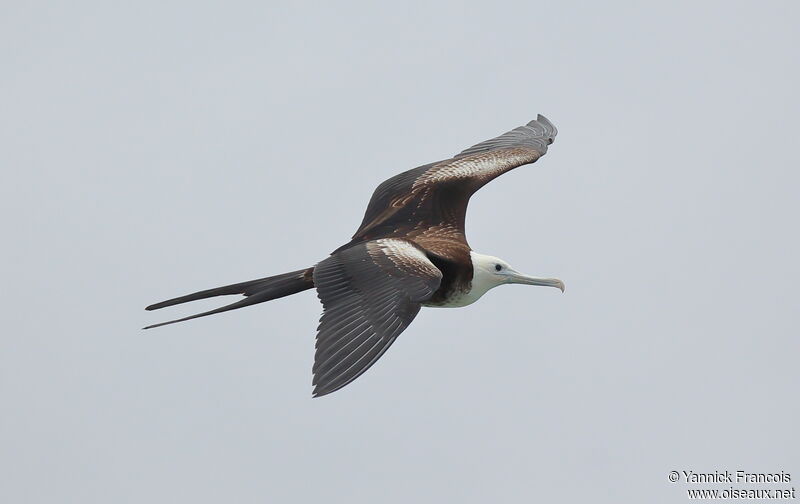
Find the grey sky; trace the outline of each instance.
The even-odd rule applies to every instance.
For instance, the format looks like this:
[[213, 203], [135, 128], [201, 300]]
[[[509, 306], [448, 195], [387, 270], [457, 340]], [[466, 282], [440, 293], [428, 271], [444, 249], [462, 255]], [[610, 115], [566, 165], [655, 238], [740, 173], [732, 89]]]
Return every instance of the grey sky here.
[[[705, 2], [598, 5], [558, 2], [404, 4], [268, 5], [263, 2], [144, 2], [123, 6], [100, 2], [17, 2], [4, 4], [0, 18], [0, 164], [4, 239], [0, 373], [0, 501], [9, 503], [290, 502], [685, 502], [688, 484], [667, 482], [669, 470], [786, 471], [800, 479], [798, 448], [799, 192], [798, 6], [796, 2]], [[205, 319], [142, 333], [139, 327], [219, 305], [220, 299], [148, 314], [144, 305], [190, 291], [311, 266], [346, 241], [356, 228], [375, 185], [401, 171], [445, 157], [535, 118], [541, 112], [560, 129], [557, 140], [543, 160], [499, 178], [473, 197], [467, 221], [469, 244], [530, 274], [563, 278], [568, 291], [518, 286], [495, 289], [474, 305], [458, 310], [425, 309], [383, 358], [359, 380], [329, 397], [310, 399], [315, 330], [321, 307], [312, 292]]]

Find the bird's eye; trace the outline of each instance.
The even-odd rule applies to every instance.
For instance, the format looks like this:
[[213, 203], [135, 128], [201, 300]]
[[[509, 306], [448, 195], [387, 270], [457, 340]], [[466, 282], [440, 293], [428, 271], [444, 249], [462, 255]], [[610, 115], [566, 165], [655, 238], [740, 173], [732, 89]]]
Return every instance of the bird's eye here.
[[495, 266], [495, 270], [497, 271], [501, 271], [502, 270], [502, 266], [500, 264], [496, 264]]

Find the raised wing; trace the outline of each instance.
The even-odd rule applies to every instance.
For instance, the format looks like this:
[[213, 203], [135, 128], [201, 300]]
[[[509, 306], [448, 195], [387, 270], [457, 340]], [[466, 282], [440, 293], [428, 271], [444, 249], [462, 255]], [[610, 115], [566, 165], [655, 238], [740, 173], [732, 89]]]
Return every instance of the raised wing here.
[[363, 373], [382, 355], [415, 317], [424, 301], [430, 298], [439, 287], [442, 275], [421, 250], [408, 241], [396, 239], [383, 239], [359, 244], [337, 252], [317, 265], [313, 274], [314, 283], [324, 308], [317, 334], [315, 360], [313, 371], [314, 396], [324, 395], [344, 387]]
[[534, 162], [547, 152], [547, 146], [554, 141], [558, 130], [543, 116], [539, 115], [537, 119], [497, 137], [472, 146], [452, 158], [413, 169], [386, 180], [375, 191], [367, 209], [361, 225], [353, 237], [354, 241], [403, 236], [416, 240], [417, 236], [424, 235], [422, 239], [446, 235], [448, 240], [462, 243], [468, 249], [464, 232], [464, 223], [468, 201], [471, 195], [481, 187], [498, 176], [514, 168]]

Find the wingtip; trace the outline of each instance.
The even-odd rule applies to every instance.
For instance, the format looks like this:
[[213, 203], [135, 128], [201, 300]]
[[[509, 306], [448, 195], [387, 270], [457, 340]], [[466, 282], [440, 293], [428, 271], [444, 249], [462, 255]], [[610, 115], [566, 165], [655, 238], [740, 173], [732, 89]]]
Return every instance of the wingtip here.
[[318, 383], [312, 383], [313, 388], [312, 393], [312, 398], [317, 398], [325, 396], [330, 394], [344, 387], [347, 383], [343, 385], [332, 387], [330, 387], [330, 384]]
[[539, 123], [541, 125], [546, 129], [549, 134], [548, 136], [549, 144], [553, 144], [554, 140], [558, 133], [557, 129], [546, 117], [541, 114], [537, 114], [537, 118], [535, 122]]
[[321, 397], [328, 394], [333, 391], [329, 390], [325, 391], [321, 385], [316, 383], [313, 383], [312, 398], [316, 398]]

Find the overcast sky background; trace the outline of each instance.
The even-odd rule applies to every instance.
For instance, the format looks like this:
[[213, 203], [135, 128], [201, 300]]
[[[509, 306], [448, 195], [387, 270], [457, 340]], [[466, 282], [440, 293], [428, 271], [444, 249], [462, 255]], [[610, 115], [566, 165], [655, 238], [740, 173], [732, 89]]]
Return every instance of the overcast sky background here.
[[[0, 151], [3, 241], [0, 355], [0, 501], [5, 503], [282, 502], [686, 502], [686, 484], [667, 481], [669, 470], [790, 472], [793, 483], [765, 488], [800, 486], [799, 340], [800, 90], [800, 8], [796, 2], [703, 2], [599, 5], [560, 2], [271, 5], [267, 2], [44, 2], [6, 2], [0, 9]], [[311, 367], [320, 305], [312, 291], [247, 309], [145, 332], [139, 327], [227, 303], [227, 297], [147, 314], [144, 305], [188, 292], [314, 265], [356, 230], [374, 186], [396, 173], [449, 155], [545, 114], [560, 130], [546, 157], [496, 180], [471, 199], [467, 233], [473, 249], [502, 257], [523, 272], [563, 278], [567, 291], [522, 286], [498, 287], [474, 305], [458, 310], [425, 309], [382, 359], [355, 383], [327, 397], [311, 399]]]

